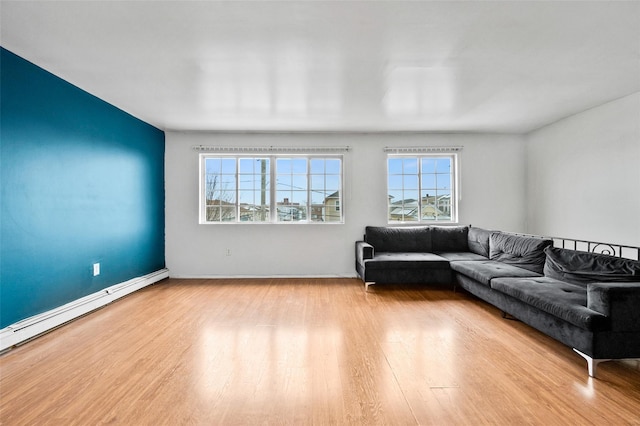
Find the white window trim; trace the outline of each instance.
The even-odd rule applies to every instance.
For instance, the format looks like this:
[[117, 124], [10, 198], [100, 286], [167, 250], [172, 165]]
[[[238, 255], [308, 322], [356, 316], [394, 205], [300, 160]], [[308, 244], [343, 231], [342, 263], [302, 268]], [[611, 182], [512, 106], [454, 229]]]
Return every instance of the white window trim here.
[[[307, 225], [339, 225], [345, 223], [344, 202], [344, 178], [345, 172], [344, 155], [332, 153], [320, 154], [314, 154], [310, 152], [346, 152], [349, 148], [315, 149], [305, 149], [303, 154], [298, 153], [304, 150], [294, 150], [296, 154], [278, 149], [247, 150], [251, 153], [240, 154], [235, 149], [232, 154], [224, 148], [220, 150], [214, 149], [204, 149], [194, 146], [194, 150], [211, 152], [199, 154], [199, 224], [208, 225], [294, 225], [298, 224]], [[233, 221], [206, 221], [206, 196], [205, 179], [206, 171], [205, 164], [207, 158], [226, 158], [234, 158], [237, 162], [236, 171], [236, 201], [235, 206], [237, 219]], [[239, 174], [239, 162], [240, 158], [268, 158], [270, 162], [269, 174], [270, 178], [269, 191], [269, 221], [240, 221], [239, 186], [237, 182]], [[279, 221], [277, 209], [277, 160], [284, 158], [307, 158], [307, 187], [306, 220], [294, 221]], [[311, 159], [340, 159], [340, 175], [339, 201], [341, 208], [339, 221], [311, 221], [311, 215], [312, 211], [310, 175]]]
[[[459, 153], [463, 147], [421, 147], [393, 148], [385, 147], [384, 152], [387, 152], [386, 163], [386, 192], [385, 196], [386, 202], [386, 216], [388, 225], [408, 225], [412, 224], [417, 225], [421, 224], [438, 225], [451, 225], [459, 223], [459, 203], [461, 199], [460, 194], [460, 158]], [[446, 157], [452, 159], [452, 174], [453, 181], [451, 189], [451, 220], [423, 220], [421, 216], [422, 208], [422, 174], [418, 173], [418, 195], [418, 210], [419, 208], [418, 220], [412, 221], [393, 221], [389, 220], [389, 158], [416, 158], [420, 159], [426, 157]], [[420, 160], [418, 166], [420, 170]]]

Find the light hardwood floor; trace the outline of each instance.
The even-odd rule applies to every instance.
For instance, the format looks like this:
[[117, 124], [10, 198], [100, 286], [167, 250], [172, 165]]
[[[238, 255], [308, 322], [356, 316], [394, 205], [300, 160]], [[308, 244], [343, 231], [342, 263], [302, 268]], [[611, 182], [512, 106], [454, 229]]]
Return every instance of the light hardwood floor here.
[[616, 361], [600, 364], [598, 380], [589, 378], [584, 360], [571, 350], [520, 322], [502, 319], [498, 310], [466, 294], [443, 288], [380, 286], [365, 294], [361, 280], [349, 279], [179, 280], [169, 279], [142, 290], [0, 356], [0, 422], [4, 425], [40, 424], [213, 425], [296, 424], [493, 425], [640, 424], [640, 370]]

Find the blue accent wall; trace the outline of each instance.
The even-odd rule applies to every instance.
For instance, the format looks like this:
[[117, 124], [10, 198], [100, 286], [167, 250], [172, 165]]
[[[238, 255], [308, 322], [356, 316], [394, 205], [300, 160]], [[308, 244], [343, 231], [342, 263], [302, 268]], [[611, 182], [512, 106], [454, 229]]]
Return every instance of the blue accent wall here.
[[[0, 174], [1, 178], [0, 237], [0, 328], [64, 304], [118, 283], [164, 268], [164, 132], [141, 121], [6, 50], [1, 47], [0, 68]], [[92, 264], [101, 263], [101, 274], [94, 278]]]

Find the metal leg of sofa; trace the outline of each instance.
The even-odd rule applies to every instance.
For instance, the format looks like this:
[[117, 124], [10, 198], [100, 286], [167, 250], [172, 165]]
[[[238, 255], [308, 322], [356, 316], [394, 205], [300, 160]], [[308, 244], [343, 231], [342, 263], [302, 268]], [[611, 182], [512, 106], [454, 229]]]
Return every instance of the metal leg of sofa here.
[[372, 285], [376, 283], [374, 282], [365, 282], [365, 291], [368, 291], [370, 285]]
[[596, 370], [599, 363], [607, 361], [609, 361], [612, 359], [595, 359], [589, 356], [574, 348], [572, 349], [581, 356], [587, 361], [588, 367], [589, 376], [595, 378], [596, 376]]

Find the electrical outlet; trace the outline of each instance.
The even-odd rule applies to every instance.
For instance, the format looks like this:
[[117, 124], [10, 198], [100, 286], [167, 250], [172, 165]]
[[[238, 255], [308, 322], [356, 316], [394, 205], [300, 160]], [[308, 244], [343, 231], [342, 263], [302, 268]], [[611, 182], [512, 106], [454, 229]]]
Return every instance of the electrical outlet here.
[[225, 252], [226, 257], [227, 256], [231, 256], [231, 249], [229, 248], [227, 248]]
[[100, 275], [100, 263], [94, 263], [93, 266], [93, 276], [97, 276]]

